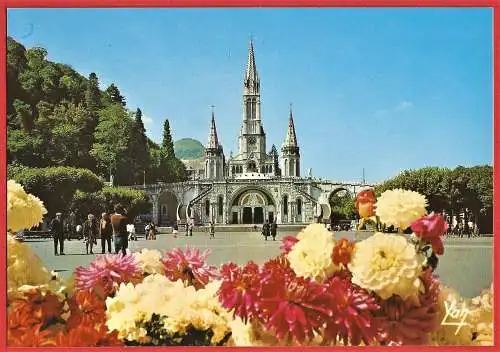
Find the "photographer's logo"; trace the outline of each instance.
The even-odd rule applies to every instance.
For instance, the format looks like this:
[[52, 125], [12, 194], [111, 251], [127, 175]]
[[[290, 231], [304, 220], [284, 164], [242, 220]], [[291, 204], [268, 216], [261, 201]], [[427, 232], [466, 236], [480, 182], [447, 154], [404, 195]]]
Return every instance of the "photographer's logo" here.
[[445, 301], [445, 307], [446, 313], [441, 323], [442, 326], [456, 326], [457, 328], [455, 332], [456, 336], [462, 327], [468, 325], [466, 322], [467, 317], [472, 313], [469, 311], [464, 302], [460, 307], [456, 300], [451, 302]]

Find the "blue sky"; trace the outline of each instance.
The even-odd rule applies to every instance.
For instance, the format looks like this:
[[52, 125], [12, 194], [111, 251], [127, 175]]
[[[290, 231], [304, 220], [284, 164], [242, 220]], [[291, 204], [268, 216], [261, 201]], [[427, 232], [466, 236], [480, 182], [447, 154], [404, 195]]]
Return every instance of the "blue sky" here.
[[492, 9], [85, 9], [16, 9], [8, 11], [8, 34], [28, 47], [42, 46], [47, 49], [51, 60], [69, 64], [84, 75], [96, 72], [103, 86], [115, 82], [127, 99], [127, 106], [134, 111], [139, 106], [146, 116], [147, 134], [160, 142], [164, 118], [170, 118], [174, 140], [190, 136], [206, 144], [210, 119], [210, 105], [215, 105], [218, 133], [226, 154], [237, 149], [237, 138], [241, 123], [242, 83], [250, 36], [254, 38], [257, 68], [261, 77], [262, 115], [269, 150], [273, 143], [280, 147], [287, 131], [289, 103], [293, 103], [296, 130], [302, 157], [302, 174], [311, 166], [314, 176], [339, 180], [361, 180], [364, 167], [367, 181], [379, 181], [393, 176], [404, 169], [428, 166], [446, 166], [491, 164], [493, 155]]

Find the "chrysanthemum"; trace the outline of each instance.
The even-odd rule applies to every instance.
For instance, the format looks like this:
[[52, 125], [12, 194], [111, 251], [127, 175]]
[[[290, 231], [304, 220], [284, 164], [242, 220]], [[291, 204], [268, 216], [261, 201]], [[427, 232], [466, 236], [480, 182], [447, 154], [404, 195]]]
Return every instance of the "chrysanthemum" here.
[[161, 261], [163, 264], [166, 276], [172, 281], [181, 280], [187, 284], [193, 286], [197, 289], [204, 287], [208, 283], [211, 278], [217, 278], [216, 267], [212, 265], [207, 265], [205, 262], [210, 252], [209, 248], [202, 253], [197, 249], [187, 248], [185, 252], [177, 248], [169, 252], [165, 252], [165, 255]]
[[415, 296], [418, 294], [421, 284], [419, 277], [422, 271], [422, 266], [423, 258], [416, 253], [415, 247], [406, 240], [403, 236], [380, 233], [375, 233], [374, 235], [362, 241], [356, 243], [351, 262], [347, 265], [352, 274], [352, 282], [357, 285], [367, 290], [376, 292], [382, 299], [387, 299], [394, 295], [398, 295], [404, 300], [411, 296]]
[[42, 201], [38, 198], [25, 192], [22, 186], [13, 180], [9, 180], [7, 183], [7, 228], [14, 232], [16, 232], [24, 229], [28, 229], [39, 224], [43, 220], [43, 215], [47, 213]]
[[77, 267], [75, 270], [75, 286], [79, 289], [89, 289], [93, 288], [97, 290], [103, 290], [104, 295], [108, 296], [113, 294], [120, 283], [135, 282], [139, 281], [142, 274], [141, 270], [135, 260], [133, 255], [128, 255], [107, 254], [100, 255], [87, 267]]
[[141, 269], [146, 275], [151, 274], [164, 274], [164, 267], [161, 261], [162, 256], [160, 251], [156, 250], [150, 250], [145, 248], [140, 251], [133, 254]]
[[257, 304], [262, 314], [261, 319], [267, 329], [273, 331], [278, 340], [292, 341], [302, 344], [314, 338], [314, 333], [319, 331], [320, 327], [325, 323], [325, 319], [332, 316], [333, 312], [329, 306], [328, 298], [326, 294], [327, 286], [299, 277], [287, 279], [286, 281], [271, 279], [264, 283], [265, 288]]
[[309, 237], [314, 237], [327, 234], [331, 237], [331, 233], [326, 229], [324, 225], [317, 223], [312, 223], [314, 224], [310, 224], [297, 234], [296, 238], [300, 240]]
[[377, 320], [388, 335], [386, 341], [391, 341], [405, 345], [421, 345], [428, 344], [431, 336], [430, 334], [438, 329], [440, 324], [439, 315], [439, 281], [432, 274], [432, 270], [429, 269], [421, 275], [424, 291], [418, 296], [418, 300], [414, 301], [410, 299], [404, 300], [397, 296], [394, 296], [386, 300], [381, 300], [380, 304], [382, 308], [377, 316]]
[[397, 228], [404, 230], [409, 227], [411, 223], [427, 214], [426, 209], [428, 204], [427, 200], [424, 196], [417, 192], [399, 189], [384, 191], [376, 202], [376, 213], [382, 223], [386, 224], [388, 226], [392, 225]]
[[329, 306], [333, 311], [333, 315], [330, 319], [326, 320], [326, 325], [323, 334], [324, 340], [336, 343], [339, 339], [345, 345], [352, 345], [356, 346], [362, 344], [368, 345], [378, 341], [382, 338], [385, 337], [375, 319], [373, 314], [381, 308], [377, 303], [375, 298], [365, 290], [351, 283], [348, 279], [335, 276], [328, 283]]
[[311, 278], [318, 282], [322, 282], [327, 278], [333, 275], [336, 271], [340, 270], [340, 266], [334, 264], [332, 260], [332, 252], [336, 242], [331, 234], [322, 227], [322, 230], [315, 233], [304, 236], [294, 245], [292, 249], [287, 255], [291, 267], [298, 276], [307, 278]]
[[97, 325], [103, 325], [105, 322], [105, 301], [100, 297], [91, 289], [77, 291], [69, 301], [69, 306], [71, 313], [71, 315], [67, 321], [67, 327], [70, 329], [83, 325], [88, 326], [93, 328]]
[[490, 289], [483, 290], [480, 295], [470, 300], [469, 306], [470, 306], [471, 313], [467, 320], [469, 321], [471, 328], [476, 336], [474, 340], [474, 345], [493, 345], [493, 339], [493, 284]]
[[258, 298], [258, 293], [260, 285], [260, 273], [258, 265], [252, 262], [248, 262], [244, 267], [238, 267], [235, 263], [224, 264], [220, 270], [222, 281], [220, 288], [218, 292], [219, 298], [223, 307], [228, 310], [233, 312], [234, 316], [238, 316], [245, 322], [250, 318], [257, 315], [256, 307], [255, 305]]

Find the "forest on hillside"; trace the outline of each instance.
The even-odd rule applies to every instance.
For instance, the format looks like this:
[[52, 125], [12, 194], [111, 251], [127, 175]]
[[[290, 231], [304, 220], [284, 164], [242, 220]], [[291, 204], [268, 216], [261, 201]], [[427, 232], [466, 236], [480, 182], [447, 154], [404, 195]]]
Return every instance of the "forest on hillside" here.
[[47, 59], [47, 49], [40, 47], [27, 48], [12, 38], [7, 37], [7, 159], [9, 164], [32, 168], [61, 167], [71, 167], [87, 169], [106, 180], [113, 176], [115, 185], [128, 185], [155, 182], [174, 182], [183, 180], [187, 177], [185, 167], [175, 156], [169, 121], [165, 119], [162, 145], [158, 145], [147, 137], [140, 108], [132, 111], [127, 108], [126, 98], [121, 94], [117, 85], [112, 84], [103, 91], [99, 87], [99, 79], [97, 73], [91, 73], [85, 77], [66, 64], [53, 62]]

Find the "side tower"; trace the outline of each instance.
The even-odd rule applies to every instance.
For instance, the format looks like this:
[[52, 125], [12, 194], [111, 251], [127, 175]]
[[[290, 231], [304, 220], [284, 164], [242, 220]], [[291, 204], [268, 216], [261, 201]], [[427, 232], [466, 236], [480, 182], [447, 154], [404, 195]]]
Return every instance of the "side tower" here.
[[224, 156], [223, 149], [218, 140], [216, 127], [215, 120], [214, 112], [212, 109], [212, 114], [211, 125], [209, 134], [208, 139], [208, 143], [205, 149], [205, 171], [204, 175], [206, 179], [224, 179], [224, 166], [225, 161]]
[[287, 133], [281, 150], [282, 152], [282, 156], [281, 160], [282, 164], [281, 168], [283, 177], [300, 177], [300, 153], [297, 141], [295, 130], [292, 109], [290, 106], [290, 110], [289, 123]]

